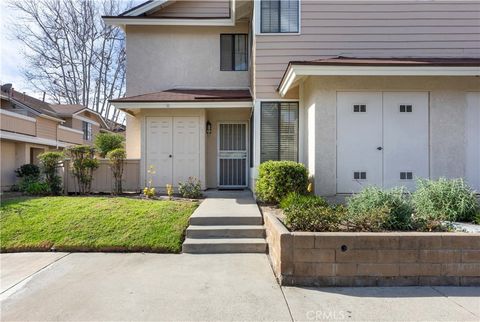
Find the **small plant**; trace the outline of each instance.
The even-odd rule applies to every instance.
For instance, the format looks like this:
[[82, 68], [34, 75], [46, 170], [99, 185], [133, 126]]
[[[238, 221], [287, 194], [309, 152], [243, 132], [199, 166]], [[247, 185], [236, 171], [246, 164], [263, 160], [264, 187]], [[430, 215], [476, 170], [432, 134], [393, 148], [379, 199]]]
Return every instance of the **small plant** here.
[[76, 178], [78, 190], [80, 194], [86, 194], [90, 192], [91, 187], [91, 183], [93, 179], [93, 171], [99, 167], [99, 163], [97, 159], [94, 159], [95, 149], [87, 145], [71, 146], [65, 150], [66, 156], [71, 159], [72, 174]]
[[55, 152], [47, 152], [43, 153], [38, 156], [40, 160], [42, 165], [42, 169], [45, 175], [45, 181], [48, 187], [51, 194], [56, 195], [60, 194], [62, 190], [62, 185], [61, 177], [57, 174], [57, 170], [61, 165], [63, 158], [63, 154], [60, 152]]
[[166, 191], [169, 198], [171, 200], [173, 196], [174, 192], [174, 190], [173, 185], [169, 184], [167, 184], [166, 187]]
[[16, 170], [15, 171], [17, 177], [22, 178], [28, 177], [32, 179], [36, 179], [38, 180], [40, 176], [40, 169], [37, 165], [31, 164], [24, 164]]
[[303, 195], [293, 192], [295, 193], [289, 193], [286, 197], [282, 199], [279, 205], [281, 209], [286, 209], [292, 206], [299, 207], [328, 207], [328, 203], [321, 197], [313, 195]]
[[29, 195], [37, 195], [35, 196], [42, 195], [47, 195], [50, 193], [50, 189], [49, 184], [45, 182], [35, 181], [30, 181], [25, 184], [24, 188], [24, 192]]
[[308, 185], [308, 172], [304, 165], [293, 161], [268, 161], [260, 164], [258, 179], [256, 183], [255, 192], [258, 198], [264, 202], [273, 203], [279, 203], [289, 192], [296, 192], [300, 194], [306, 194]]
[[104, 133], [98, 133], [95, 138], [95, 147], [99, 153], [100, 157], [105, 158], [109, 152], [118, 149], [123, 148], [124, 142], [124, 137], [118, 134]]
[[337, 206], [333, 207], [325, 206], [302, 206], [292, 205], [284, 211], [286, 217], [285, 222], [290, 229], [296, 231], [328, 232], [339, 231], [346, 213], [344, 206]]
[[123, 192], [122, 185], [122, 179], [124, 168], [124, 162], [126, 158], [126, 153], [125, 149], [121, 148], [117, 148], [108, 152], [107, 156], [110, 162], [110, 165], [114, 179], [114, 194], [120, 194]]
[[[348, 216], [353, 220], [352, 224], [361, 226], [361, 220], [370, 221], [365, 226], [372, 226], [376, 230], [411, 230], [411, 220], [413, 212], [413, 207], [406, 191], [402, 188], [396, 188], [389, 190], [383, 190], [376, 187], [366, 187], [358, 194], [348, 199]], [[376, 227], [383, 218], [384, 221], [381, 227]]]
[[180, 182], [179, 185], [179, 193], [185, 198], [196, 199], [200, 198], [202, 194], [201, 191], [201, 183], [199, 179], [194, 177], [189, 177], [187, 181], [185, 182]]
[[413, 194], [413, 203], [415, 207], [416, 213], [415, 219], [419, 222], [464, 221], [472, 222], [480, 208], [475, 194], [462, 179], [451, 179], [441, 178], [437, 180], [426, 180], [422, 179], [418, 180], [418, 188]]
[[150, 165], [147, 171], [150, 177], [149, 177], [147, 185], [143, 190], [143, 193], [144, 195], [147, 199], [150, 198], [154, 197], [156, 193], [156, 191], [154, 187], [152, 187], [153, 181], [153, 175], [157, 173], [156, 172], [155, 169], [153, 165]]
[[383, 207], [373, 208], [368, 212], [364, 212], [352, 213], [348, 209], [346, 219], [344, 224], [347, 231], [365, 232], [378, 232], [388, 230], [389, 225], [387, 224], [391, 216], [390, 209], [387, 206]]

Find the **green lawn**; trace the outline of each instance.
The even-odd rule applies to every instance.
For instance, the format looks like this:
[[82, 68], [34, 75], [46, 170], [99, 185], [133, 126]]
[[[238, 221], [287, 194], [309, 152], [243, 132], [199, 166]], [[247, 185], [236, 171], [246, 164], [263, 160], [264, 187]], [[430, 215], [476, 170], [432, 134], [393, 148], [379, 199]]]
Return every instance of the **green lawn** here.
[[45, 197], [41, 198], [22, 198], [10, 200], [3, 202], [0, 208], [0, 230], [1, 244], [0, 248], [1, 252], [22, 251], [47, 251], [53, 248], [59, 251], [135, 251], [158, 252], [179, 252], [184, 238], [184, 232], [188, 224], [188, 219], [198, 205], [194, 202], [182, 201], [172, 201], [146, 200], [116, 197]]

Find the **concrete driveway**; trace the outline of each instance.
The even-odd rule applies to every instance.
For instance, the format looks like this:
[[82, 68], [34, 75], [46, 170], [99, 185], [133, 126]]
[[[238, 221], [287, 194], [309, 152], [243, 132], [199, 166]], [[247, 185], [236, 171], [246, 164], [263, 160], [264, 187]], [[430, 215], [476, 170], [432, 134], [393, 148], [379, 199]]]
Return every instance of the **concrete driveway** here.
[[21, 253], [17, 254], [1, 254], [1, 321], [23, 320], [96, 321], [100, 320], [131, 321], [162, 320], [257, 321], [261, 320], [280, 321], [321, 321], [328, 320], [371, 321], [375, 320], [418, 321], [480, 321], [480, 288], [418, 287], [392, 288], [317, 288], [279, 287], [274, 278], [267, 255], [261, 254], [174, 255], [168, 254], [37, 253]]

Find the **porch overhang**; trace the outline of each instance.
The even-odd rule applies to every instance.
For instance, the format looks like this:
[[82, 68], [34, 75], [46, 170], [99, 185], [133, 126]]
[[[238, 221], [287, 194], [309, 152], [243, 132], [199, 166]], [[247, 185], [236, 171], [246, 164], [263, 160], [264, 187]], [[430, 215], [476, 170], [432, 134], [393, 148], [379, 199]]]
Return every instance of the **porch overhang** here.
[[390, 59], [376, 58], [356, 58], [337, 57], [312, 61], [290, 61], [277, 89], [279, 93], [282, 97], [286, 95], [289, 90], [294, 87], [304, 78], [308, 76], [480, 76], [480, 59], [476, 58], [471, 59], [433, 58]]
[[150, 93], [118, 99], [109, 101], [114, 107], [132, 115], [138, 110], [143, 109], [203, 109], [207, 108], [211, 109], [222, 108], [253, 108], [251, 92], [247, 89], [234, 89], [230, 90], [222, 89], [173, 89], [165, 91]]

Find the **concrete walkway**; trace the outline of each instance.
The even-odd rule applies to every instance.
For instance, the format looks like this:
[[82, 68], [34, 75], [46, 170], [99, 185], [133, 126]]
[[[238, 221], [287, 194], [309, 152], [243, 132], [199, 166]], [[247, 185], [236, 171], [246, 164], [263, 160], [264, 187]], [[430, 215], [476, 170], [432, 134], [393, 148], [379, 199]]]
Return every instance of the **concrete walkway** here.
[[16, 254], [0, 254], [2, 292], [0, 296], [2, 321], [27, 320], [92, 321], [104, 320], [127, 321], [177, 321], [181, 320], [198, 321], [260, 321], [327, 321], [478, 321], [480, 317], [480, 288], [436, 287], [370, 288], [319, 288], [279, 287], [273, 276], [266, 254], [243, 254], [175, 255], [167, 254], [37, 253], [20, 253]]

